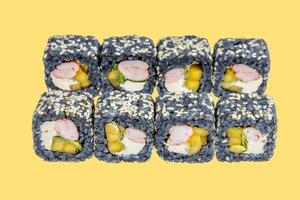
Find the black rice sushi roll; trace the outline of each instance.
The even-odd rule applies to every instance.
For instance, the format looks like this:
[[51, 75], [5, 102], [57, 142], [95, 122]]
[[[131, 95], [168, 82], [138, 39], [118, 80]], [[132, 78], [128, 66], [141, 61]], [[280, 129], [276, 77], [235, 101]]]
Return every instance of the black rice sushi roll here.
[[120, 90], [122, 91], [135, 92], [146, 93], [151, 94], [153, 90], [155, 83], [155, 72], [156, 50], [153, 41], [147, 37], [143, 37], [134, 35], [118, 37], [111, 37], [104, 40], [103, 44], [103, 48], [101, 54], [101, 84], [103, 91], [107, 92], [108, 91]]
[[153, 101], [150, 95], [146, 94], [134, 93], [119, 91], [113, 91], [113, 92], [101, 94], [96, 106], [94, 127], [95, 137], [95, 155], [99, 160], [103, 160], [107, 162], [118, 162], [122, 161], [131, 162], [137, 161], [138, 162], [143, 162], [149, 159], [153, 145], [153, 141], [154, 121], [153, 122], [154, 108]]
[[266, 88], [270, 67], [270, 61], [268, 48], [266, 42], [262, 39], [220, 39], [216, 44], [214, 48], [213, 58], [214, 60], [213, 69], [213, 77], [212, 79], [214, 92], [216, 96], [223, 96], [230, 93], [254, 93], [263, 94]]
[[272, 157], [275, 146], [276, 133], [277, 129], [277, 119], [275, 107], [273, 99], [267, 96], [262, 96], [255, 94], [230, 94], [227, 96], [221, 98], [217, 104], [217, 113], [216, 111], [217, 120], [216, 155], [218, 160], [230, 162], [243, 161], [267, 161]]
[[45, 81], [48, 88], [57, 90], [74, 91], [85, 91], [95, 95], [98, 93], [99, 83], [100, 69], [99, 64], [99, 56], [101, 47], [96, 38], [92, 36], [68, 35], [57, 36], [53, 36], [48, 39], [48, 42], [45, 50], [43, 59], [45, 67]]
[[215, 126], [214, 107], [212, 98], [206, 93], [177, 93], [173, 94], [166, 94], [163, 96], [158, 97], [156, 107], [156, 124], [155, 145], [157, 149], [158, 155], [166, 161], [195, 163], [208, 162], [213, 158], [214, 150], [213, 138], [215, 134]]
[[210, 49], [207, 39], [201, 38], [194, 36], [183, 36], [181, 37], [167, 37], [160, 40], [157, 45], [157, 58], [158, 56], [157, 66], [158, 82], [157, 82], [159, 94], [185, 92], [211, 92], [211, 75], [212, 71], [211, 67], [212, 63], [212, 58], [210, 54]]
[[42, 95], [36, 108], [33, 117], [32, 126], [34, 145], [34, 149], [37, 155], [47, 161], [82, 161], [93, 156], [93, 138], [92, 109], [92, 105], [93, 101], [90, 93], [83, 92], [79, 94], [77, 93], [58, 90], [52, 90]]

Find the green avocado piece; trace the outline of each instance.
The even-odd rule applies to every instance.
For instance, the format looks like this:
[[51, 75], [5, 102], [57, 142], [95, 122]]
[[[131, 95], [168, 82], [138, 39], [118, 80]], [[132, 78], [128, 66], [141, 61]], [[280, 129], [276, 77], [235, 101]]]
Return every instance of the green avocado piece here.
[[121, 84], [125, 82], [125, 79], [121, 72], [119, 71], [118, 66], [116, 63], [113, 68], [107, 73], [107, 78], [110, 83], [116, 88], [119, 88]]

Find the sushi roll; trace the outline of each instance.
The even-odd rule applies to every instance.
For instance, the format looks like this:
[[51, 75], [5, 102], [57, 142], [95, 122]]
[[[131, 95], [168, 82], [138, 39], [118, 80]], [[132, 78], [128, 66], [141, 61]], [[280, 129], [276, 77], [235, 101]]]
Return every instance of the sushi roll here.
[[92, 97], [90, 93], [85, 92], [79, 93], [81, 94], [66, 91], [56, 90], [52, 90], [42, 95], [35, 110], [33, 118], [32, 126], [34, 145], [34, 149], [37, 155], [48, 161], [82, 161], [92, 156], [93, 152], [93, 135], [92, 112]]
[[153, 145], [153, 141], [154, 121], [153, 117], [154, 113], [154, 108], [153, 101], [150, 95], [146, 94], [133, 93], [116, 90], [110, 93], [101, 94], [96, 106], [94, 126], [95, 136], [95, 155], [99, 160], [103, 160], [107, 162], [119, 162], [123, 161], [130, 162], [143, 162], [149, 159]]
[[146, 93], [151, 94], [155, 83], [155, 72], [156, 50], [153, 42], [151, 39], [134, 35], [118, 37], [111, 37], [104, 40], [103, 44], [103, 48], [101, 54], [101, 85], [104, 92], [117, 90], [131, 92], [135, 92]]
[[174, 94], [168, 94], [158, 97], [156, 107], [156, 125], [155, 144], [158, 155], [166, 161], [195, 163], [206, 162], [210, 161], [213, 157], [214, 151], [213, 138], [215, 134], [215, 126], [214, 107], [212, 98], [206, 93], [176, 93]]
[[211, 72], [212, 58], [210, 54], [210, 49], [207, 39], [201, 38], [194, 36], [183, 36], [181, 37], [167, 37], [160, 40], [157, 45], [157, 55], [158, 59], [156, 68], [158, 76], [158, 82], [157, 82], [159, 94], [173, 93], [184, 92], [211, 92]]
[[101, 46], [100, 45], [95, 37], [91, 36], [67, 35], [61, 36], [53, 36], [49, 38], [44, 54], [43, 60], [45, 68], [45, 81], [48, 88], [51, 89], [69, 91], [85, 91], [94, 94], [98, 93], [100, 70], [99, 63], [99, 54]]
[[216, 151], [217, 159], [221, 161], [233, 162], [240, 161], [267, 161], [272, 157], [275, 146], [276, 133], [277, 129], [277, 120], [274, 102], [271, 97], [254, 94], [230, 94], [226, 97], [222, 97], [217, 104], [217, 110], [216, 114], [217, 118], [217, 128]]
[[223, 96], [230, 93], [254, 93], [263, 94], [266, 88], [270, 66], [270, 61], [268, 48], [266, 42], [262, 39], [220, 39], [216, 44], [214, 48], [213, 59], [214, 59], [213, 70], [213, 77], [212, 79], [214, 92], [216, 96]]

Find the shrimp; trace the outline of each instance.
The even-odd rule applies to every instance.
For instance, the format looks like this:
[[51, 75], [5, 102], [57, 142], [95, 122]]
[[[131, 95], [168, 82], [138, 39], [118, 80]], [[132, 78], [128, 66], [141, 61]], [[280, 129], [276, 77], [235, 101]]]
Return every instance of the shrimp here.
[[79, 136], [79, 133], [77, 128], [75, 124], [71, 120], [67, 119], [60, 119], [58, 120], [57, 120], [54, 126], [55, 131], [62, 137], [66, 139], [73, 140], [73, 141], [78, 140]]
[[245, 82], [249, 82], [251, 81], [258, 80], [261, 76], [258, 71], [252, 68], [247, 65], [243, 64], [236, 64], [235, 66], [234, 64], [232, 68], [235, 73], [236, 77], [240, 79]]
[[171, 127], [169, 132], [170, 134], [169, 138], [167, 142], [169, 145], [173, 145], [186, 144], [186, 143], [188, 139], [193, 133], [193, 131], [192, 127], [185, 125], [176, 125]]
[[149, 74], [148, 70], [149, 66], [146, 62], [138, 60], [126, 60], [128, 61], [123, 61], [119, 63], [119, 70], [123, 75], [125, 78], [134, 81], [143, 81], [149, 78]]
[[69, 79], [73, 78], [76, 74], [76, 73], [79, 69], [79, 65], [75, 62], [66, 62], [57, 66], [50, 74], [51, 75], [58, 79]]
[[125, 132], [125, 136], [130, 140], [137, 143], [145, 143], [146, 135], [143, 131], [137, 129], [131, 128], [126, 128]]

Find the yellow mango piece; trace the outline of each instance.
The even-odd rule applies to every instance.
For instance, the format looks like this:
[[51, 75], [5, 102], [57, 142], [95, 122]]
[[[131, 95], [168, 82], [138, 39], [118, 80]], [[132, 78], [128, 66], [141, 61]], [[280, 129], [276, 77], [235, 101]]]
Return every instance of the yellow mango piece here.
[[115, 154], [113, 153], [121, 152], [124, 148], [125, 147], [124, 144], [123, 144], [120, 142], [108, 142], [108, 151], [109, 149], [110, 153]]
[[75, 80], [79, 82], [82, 88], [84, 88], [90, 86], [91, 83], [87, 74], [87, 72], [86, 74], [83, 70], [82, 71], [80, 67], [79, 69], [74, 77]]
[[123, 137], [123, 134], [124, 130], [122, 132], [121, 127], [123, 130], [124, 128], [112, 122], [108, 123], [107, 122], [104, 126], [105, 134], [106, 132], [106, 137], [108, 142], [119, 141], [121, 141]]
[[229, 140], [228, 145], [231, 146], [236, 145], [240, 145], [242, 140], [241, 139], [241, 138], [236, 137], [233, 137], [229, 138]]
[[193, 127], [193, 133], [196, 134], [200, 135], [201, 136], [207, 136], [208, 134], [208, 130], [204, 129], [205, 128]]
[[234, 153], [241, 153], [247, 150], [246, 149], [246, 148], [240, 145], [233, 145], [229, 147], [229, 150]]
[[230, 127], [232, 128], [228, 128], [227, 131], [227, 137], [231, 139], [232, 138], [237, 138], [241, 140], [242, 139], [243, 129], [242, 127]]
[[191, 155], [197, 154], [201, 149], [203, 147], [201, 145], [199, 146], [190, 146], [188, 150], [188, 153]]
[[200, 85], [200, 81], [195, 81], [187, 79], [186, 81], [185, 79], [185, 87], [190, 90], [195, 92], [199, 89]]
[[108, 80], [114, 87], [118, 87], [119, 85], [119, 72], [117, 70], [113, 70], [109, 72], [108, 72], [107, 76]]
[[226, 89], [230, 91], [237, 92], [241, 92], [242, 90], [242, 88], [232, 84], [232, 82], [226, 83], [228, 82], [222, 82], [221, 85], [224, 89]]
[[80, 90], [81, 88], [81, 87], [80, 83], [75, 83], [77, 84], [70, 85], [70, 89], [74, 91], [76, 90]]
[[64, 143], [63, 140], [56, 140], [54, 139], [52, 143], [51, 149], [52, 151], [63, 152], [64, 147]]
[[77, 152], [82, 150], [82, 146], [77, 141], [73, 141], [62, 138], [59, 136], [55, 136], [52, 143], [51, 150], [53, 151], [65, 153], [69, 153], [73, 154], [77, 153]]
[[112, 122], [108, 123], [107, 122], [104, 126], [105, 132], [107, 134], [113, 134], [118, 135], [120, 134], [120, 130], [118, 125]]
[[203, 71], [201, 66], [198, 64], [194, 64], [192, 65], [191, 65], [188, 71], [187, 79], [189, 80], [196, 81], [200, 81], [200, 79], [201, 79], [203, 75]]
[[235, 72], [231, 69], [226, 69], [226, 71], [223, 78], [223, 81], [227, 83], [233, 82], [237, 80], [236, 75], [235, 77]]
[[204, 146], [207, 142], [207, 136], [201, 136], [201, 145]]
[[106, 134], [106, 138], [108, 142], [121, 141], [122, 139], [121, 135], [119, 134]]
[[86, 64], [80, 64], [80, 66], [83, 72], [88, 73], [88, 65]]
[[187, 142], [190, 146], [197, 147], [202, 145], [201, 136], [196, 134], [192, 134], [194, 135], [191, 135]]
[[75, 154], [77, 151], [76, 147], [70, 143], [66, 143], [64, 146], [64, 147], [63, 151], [67, 153]]

